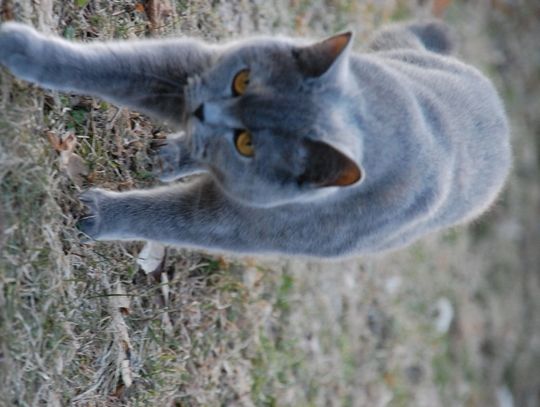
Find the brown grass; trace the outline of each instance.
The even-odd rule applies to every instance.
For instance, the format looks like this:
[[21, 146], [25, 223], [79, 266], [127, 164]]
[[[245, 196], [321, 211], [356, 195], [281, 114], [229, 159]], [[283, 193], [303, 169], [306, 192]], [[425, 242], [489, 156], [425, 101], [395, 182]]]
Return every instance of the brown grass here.
[[[538, 132], [540, 105], [537, 41], [540, 37], [537, 6], [453, 1], [446, 10], [446, 18], [463, 36], [463, 55], [492, 76], [506, 100], [513, 127], [516, 162], [514, 174], [499, 204], [477, 224], [426, 239], [406, 250], [380, 257], [329, 263], [276, 260], [263, 263], [244, 259], [221, 259], [170, 248], [160, 273], [146, 275], [135, 263], [141, 244], [80, 244], [73, 222], [82, 209], [76, 198], [79, 190], [62, 170], [46, 135], [49, 131], [59, 136], [75, 132], [79, 143], [76, 151], [89, 167], [91, 184], [115, 190], [154, 185], [148, 151], [151, 139], [168, 131], [137, 113], [119, 109], [97, 100], [43, 91], [15, 79], [3, 70], [0, 77], [0, 406], [123, 405], [436, 406], [500, 406], [540, 406], [540, 287], [539, 283], [540, 205]], [[74, 1], [50, 2], [4, 1], [3, 18], [12, 17], [67, 36], [87, 40], [165, 35], [174, 31], [214, 40], [258, 32], [278, 32], [322, 36], [352, 26], [360, 44], [374, 28], [389, 20], [426, 15], [432, 6], [411, 1], [279, 0], [272, 2], [225, 2], [177, 1], [153, 23], [135, 1]], [[448, 331], [438, 332], [435, 327], [441, 302], [450, 305], [454, 315]]]

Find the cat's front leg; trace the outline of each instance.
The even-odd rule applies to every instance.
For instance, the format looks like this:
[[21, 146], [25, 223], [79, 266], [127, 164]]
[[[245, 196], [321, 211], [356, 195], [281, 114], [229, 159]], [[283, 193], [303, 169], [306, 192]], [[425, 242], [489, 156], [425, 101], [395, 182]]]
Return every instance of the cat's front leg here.
[[81, 194], [79, 198], [86, 207], [86, 215], [78, 221], [77, 226], [80, 231], [93, 240], [152, 240], [153, 236], [156, 240], [160, 240], [160, 234], [175, 223], [175, 204], [169, 201], [171, 195], [163, 188], [151, 190], [136, 190], [124, 192], [116, 192], [93, 187]]
[[82, 194], [80, 198], [87, 208], [87, 215], [79, 221], [78, 228], [89, 237], [95, 240], [152, 240], [168, 243], [184, 245], [192, 245], [200, 240], [210, 240], [211, 231], [223, 216], [229, 216], [230, 207], [208, 177], [202, 177], [187, 184], [179, 184], [147, 190], [135, 190], [124, 192], [108, 191], [96, 188], [91, 189]]
[[190, 39], [147, 40], [135, 41], [79, 43], [67, 41], [61, 38], [42, 35], [29, 26], [17, 23], [3, 23], [0, 27], [0, 63], [18, 77], [50, 89], [100, 97], [118, 105], [129, 107], [169, 121], [173, 124], [184, 124], [185, 114], [185, 87], [190, 77], [201, 74], [210, 66], [215, 55], [211, 48], [196, 40]]
[[[138, 190], [123, 192], [116, 192], [93, 189], [83, 194], [81, 199], [88, 209], [88, 215], [78, 223], [80, 230], [94, 240], [149, 240], [183, 247], [213, 251], [254, 255], [275, 253], [324, 257], [337, 257], [349, 253], [354, 240], [351, 236], [350, 222], [340, 223], [335, 214], [335, 209], [320, 211], [305, 205], [287, 205], [271, 208], [258, 208], [246, 206], [227, 197], [209, 176], [202, 176], [193, 181], [149, 190]], [[334, 228], [340, 230], [340, 235], [328, 240], [328, 231]]]
[[[266, 208], [248, 207], [227, 197], [209, 176], [202, 176], [188, 183], [183, 183], [147, 190], [116, 192], [93, 189], [83, 194], [81, 199], [88, 209], [88, 216], [79, 221], [79, 229], [94, 240], [149, 240], [183, 247], [212, 251], [253, 255], [266, 254], [296, 255], [322, 257], [338, 257], [350, 254], [353, 249], [364, 250], [372, 246], [369, 228], [365, 228], [365, 246], [358, 244], [358, 229], [344, 216], [336, 217], [336, 213], [344, 213], [349, 207], [314, 207], [304, 204]], [[328, 230], [340, 231], [329, 238]]]

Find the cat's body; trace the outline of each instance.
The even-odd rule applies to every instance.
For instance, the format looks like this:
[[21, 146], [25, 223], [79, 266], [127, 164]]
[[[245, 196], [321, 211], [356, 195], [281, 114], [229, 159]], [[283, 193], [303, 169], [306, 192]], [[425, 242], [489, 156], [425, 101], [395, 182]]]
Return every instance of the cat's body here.
[[5, 23], [0, 32], [0, 62], [16, 75], [49, 88], [94, 95], [153, 115], [185, 128], [185, 136], [167, 141], [160, 151], [163, 180], [169, 181], [194, 173], [202, 173], [194, 181], [142, 191], [114, 192], [92, 189], [81, 196], [92, 214], [80, 222], [83, 232], [98, 240], [149, 240], [214, 251], [250, 254], [278, 254], [323, 257], [337, 257], [376, 252], [401, 247], [428, 233], [475, 218], [488, 208], [504, 185], [511, 163], [508, 129], [503, 106], [493, 86], [481, 73], [449, 56], [451, 45], [444, 24], [430, 22], [393, 26], [375, 36], [368, 53], [352, 54], [348, 32], [312, 45], [290, 39], [255, 39], [213, 47], [190, 39], [140, 42], [78, 45], [41, 36], [26, 26]]

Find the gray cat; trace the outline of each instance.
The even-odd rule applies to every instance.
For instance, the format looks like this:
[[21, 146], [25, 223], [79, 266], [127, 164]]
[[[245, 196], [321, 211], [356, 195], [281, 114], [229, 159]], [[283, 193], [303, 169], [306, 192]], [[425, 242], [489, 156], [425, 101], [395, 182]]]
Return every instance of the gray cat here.
[[276, 254], [332, 258], [378, 252], [401, 247], [428, 233], [474, 219], [487, 209], [501, 190], [511, 165], [509, 133], [503, 105], [491, 83], [480, 72], [450, 56], [454, 47], [445, 24], [430, 21], [391, 26], [377, 33], [363, 55], [351, 51], [352, 33], [343, 33], [316, 43], [287, 38], [257, 38], [212, 46], [193, 39], [78, 44], [44, 36], [26, 25], [5, 22], [0, 29], [0, 62], [16, 76], [50, 89], [93, 95], [146, 113], [184, 129], [182, 135], [166, 140], [157, 154], [163, 181], [171, 181], [197, 173], [192, 182], [120, 193], [93, 188], [80, 196], [90, 214], [79, 222], [81, 230], [95, 240], [150, 240], [204, 250], [255, 255]]

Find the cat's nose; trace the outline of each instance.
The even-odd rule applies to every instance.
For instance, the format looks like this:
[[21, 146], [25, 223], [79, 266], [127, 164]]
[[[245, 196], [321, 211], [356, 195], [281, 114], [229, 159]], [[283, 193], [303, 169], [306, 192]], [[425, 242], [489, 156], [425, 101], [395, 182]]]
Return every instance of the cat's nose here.
[[194, 116], [198, 118], [201, 122], [204, 122], [204, 104], [201, 104], [193, 113]]
[[235, 105], [236, 101], [224, 99], [225, 100], [216, 100], [206, 101], [193, 112], [193, 115], [206, 125], [232, 129], [245, 128], [240, 121], [235, 113]]

